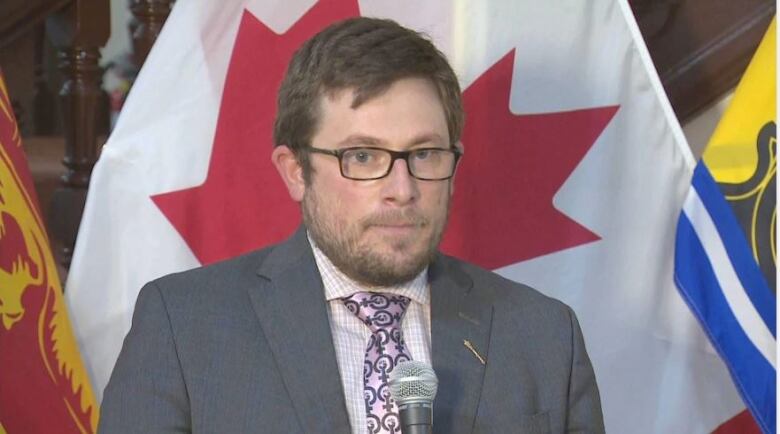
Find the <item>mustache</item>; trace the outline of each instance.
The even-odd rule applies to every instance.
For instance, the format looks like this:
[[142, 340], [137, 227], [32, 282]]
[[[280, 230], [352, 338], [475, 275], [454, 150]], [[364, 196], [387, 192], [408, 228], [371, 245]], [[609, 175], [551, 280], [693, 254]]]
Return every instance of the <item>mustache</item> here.
[[361, 224], [363, 228], [367, 228], [371, 226], [399, 226], [406, 225], [423, 227], [429, 225], [429, 219], [424, 216], [414, 209], [405, 209], [407, 210], [389, 211], [385, 211], [374, 214], [371, 215], [362, 219]]

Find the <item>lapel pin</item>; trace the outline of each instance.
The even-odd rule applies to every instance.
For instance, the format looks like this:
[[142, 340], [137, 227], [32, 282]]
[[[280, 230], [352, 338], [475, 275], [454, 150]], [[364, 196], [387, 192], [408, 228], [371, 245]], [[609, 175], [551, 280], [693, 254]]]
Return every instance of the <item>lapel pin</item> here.
[[463, 343], [466, 348], [469, 349], [480, 362], [482, 365], [486, 365], [486, 363], [484, 359], [477, 351], [469, 340], [464, 340]]

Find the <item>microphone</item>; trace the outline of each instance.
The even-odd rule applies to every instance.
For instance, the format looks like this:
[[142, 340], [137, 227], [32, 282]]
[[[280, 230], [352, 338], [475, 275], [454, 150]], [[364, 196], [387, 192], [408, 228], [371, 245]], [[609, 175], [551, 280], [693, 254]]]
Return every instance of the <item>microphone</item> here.
[[438, 381], [432, 367], [424, 362], [416, 361], [405, 361], [400, 363], [390, 372], [389, 383], [391, 397], [397, 402], [402, 434], [432, 434], [433, 415], [432, 413], [433, 401], [437, 391]]

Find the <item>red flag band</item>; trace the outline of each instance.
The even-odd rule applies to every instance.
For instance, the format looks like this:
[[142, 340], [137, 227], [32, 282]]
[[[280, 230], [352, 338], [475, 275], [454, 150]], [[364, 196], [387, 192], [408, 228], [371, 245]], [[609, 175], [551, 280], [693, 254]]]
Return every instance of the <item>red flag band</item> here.
[[69, 322], [59, 279], [23, 150], [19, 131], [13, 113], [7, 89], [0, 73], [0, 432], [11, 434], [24, 433], [95, 433], [98, 416], [94, 398]]

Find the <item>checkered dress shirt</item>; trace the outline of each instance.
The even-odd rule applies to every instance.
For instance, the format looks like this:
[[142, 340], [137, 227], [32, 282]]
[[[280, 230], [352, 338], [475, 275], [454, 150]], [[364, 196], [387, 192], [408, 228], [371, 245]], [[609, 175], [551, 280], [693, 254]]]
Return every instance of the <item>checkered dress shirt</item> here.
[[405, 313], [401, 326], [406, 347], [414, 360], [431, 363], [430, 307], [430, 295], [426, 269], [410, 282], [398, 286], [383, 288], [365, 288], [346, 276], [336, 268], [323, 252], [317, 248], [313, 241], [309, 238], [317, 265], [323, 281], [325, 296], [329, 306], [328, 312], [335, 350], [347, 407], [353, 434], [363, 434], [367, 433], [366, 410], [363, 394], [363, 369], [365, 352], [371, 333], [368, 327], [346, 308], [340, 299], [351, 295], [356, 292], [370, 291], [402, 295], [410, 298], [411, 302]]

